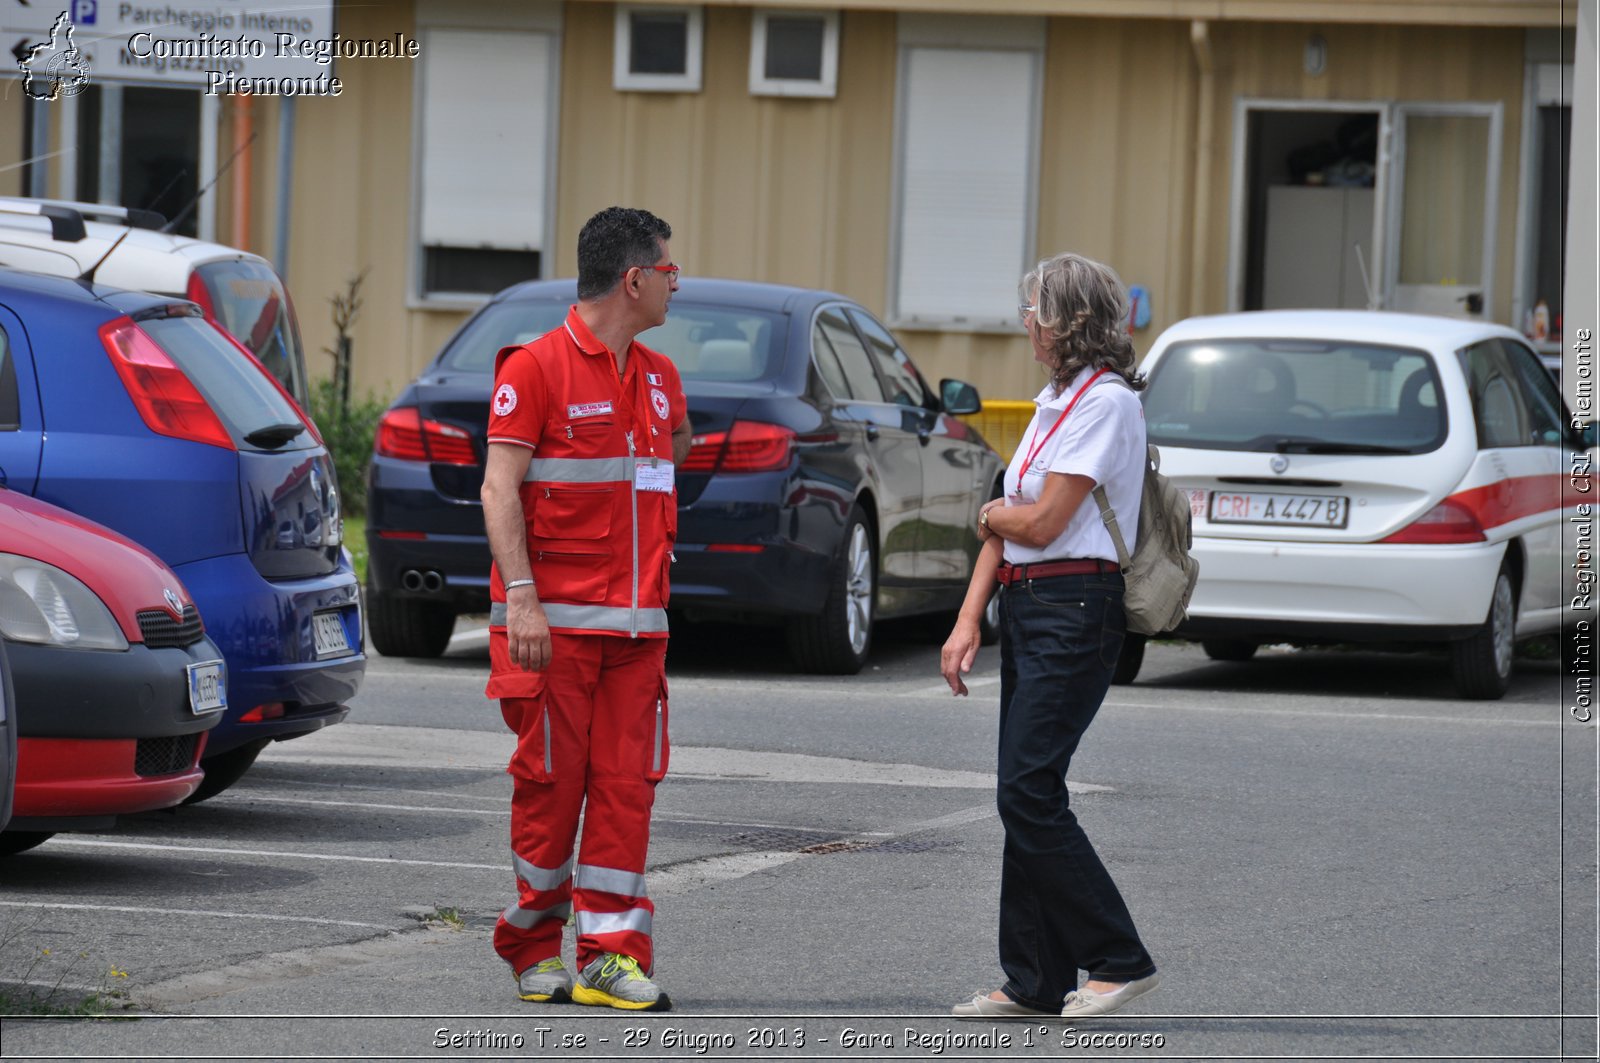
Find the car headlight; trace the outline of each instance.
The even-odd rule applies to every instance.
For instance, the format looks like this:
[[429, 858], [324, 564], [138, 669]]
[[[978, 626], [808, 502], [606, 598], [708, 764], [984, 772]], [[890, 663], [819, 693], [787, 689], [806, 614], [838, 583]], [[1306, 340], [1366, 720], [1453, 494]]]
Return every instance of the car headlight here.
[[0, 552], [0, 635], [14, 641], [90, 649], [127, 650], [128, 644], [110, 610], [85, 584], [60, 568], [26, 557]]

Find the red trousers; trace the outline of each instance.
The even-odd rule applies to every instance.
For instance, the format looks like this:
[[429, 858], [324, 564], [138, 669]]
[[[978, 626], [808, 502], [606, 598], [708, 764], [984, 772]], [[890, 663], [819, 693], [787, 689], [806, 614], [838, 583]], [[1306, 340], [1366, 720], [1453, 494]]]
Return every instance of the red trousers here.
[[[576, 912], [578, 968], [604, 952], [631, 955], [648, 974], [654, 967], [651, 928], [654, 906], [646, 895], [644, 876], [655, 787], [668, 768], [667, 691], [664, 670], [666, 639], [552, 634], [552, 659], [543, 672], [510, 675], [505, 631], [491, 629], [491, 694], [499, 690], [503, 716], [518, 738], [508, 770], [514, 779], [510, 837], [518, 890], [518, 903], [501, 914], [494, 935], [495, 950], [518, 972], [560, 953], [562, 929], [570, 913]], [[581, 813], [585, 824], [576, 865], [572, 855]]]

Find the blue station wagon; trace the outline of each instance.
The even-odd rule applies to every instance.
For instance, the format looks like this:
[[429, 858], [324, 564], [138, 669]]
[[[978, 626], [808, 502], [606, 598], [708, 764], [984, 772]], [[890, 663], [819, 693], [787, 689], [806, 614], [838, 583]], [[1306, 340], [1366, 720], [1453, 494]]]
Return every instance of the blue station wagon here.
[[207, 775], [194, 799], [212, 796], [239, 779], [267, 742], [300, 736], [344, 718], [365, 671], [359, 587], [342, 543], [339, 493], [332, 462], [318, 434], [259, 363], [187, 301], [12, 270], [0, 270], [0, 478], [9, 488], [53, 503], [123, 533], [165, 560], [189, 588], [205, 627], [228, 663], [228, 714], [210, 735], [202, 763]]

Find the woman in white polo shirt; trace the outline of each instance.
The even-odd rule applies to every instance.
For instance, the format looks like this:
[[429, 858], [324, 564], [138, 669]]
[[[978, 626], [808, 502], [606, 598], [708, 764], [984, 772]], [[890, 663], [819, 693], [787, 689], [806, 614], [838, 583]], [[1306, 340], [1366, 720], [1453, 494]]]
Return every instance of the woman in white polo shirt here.
[[[1070, 759], [1108, 689], [1126, 631], [1118, 556], [1090, 493], [1103, 483], [1124, 535], [1137, 528], [1147, 440], [1127, 323], [1127, 293], [1113, 269], [1076, 254], [1061, 254], [1042, 262], [1023, 279], [1021, 315], [1037, 359], [1051, 375], [1006, 474], [1004, 496], [984, 506], [977, 531], [984, 542], [959, 619], [941, 654], [941, 671], [956, 696], [968, 693], [963, 679], [980, 645], [979, 618], [997, 578], [1005, 587], [1001, 607], [1002, 647], [997, 804], [1005, 830], [999, 921], [999, 954], [1006, 980], [1002, 987], [954, 1007], [956, 1017], [982, 1019], [1044, 1015], [1085, 1018], [1112, 1013], [1156, 986], [1157, 973], [1118, 890], [1071, 811], [1065, 781]], [[1089, 975], [1080, 989], [1078, 970]]]

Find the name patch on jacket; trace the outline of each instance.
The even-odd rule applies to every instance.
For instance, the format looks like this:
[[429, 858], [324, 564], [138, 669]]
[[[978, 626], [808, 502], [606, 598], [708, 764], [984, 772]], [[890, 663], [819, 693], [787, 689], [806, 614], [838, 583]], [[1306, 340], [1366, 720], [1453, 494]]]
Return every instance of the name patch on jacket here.
[[569, 418], [580, 418], [613, 413], [613, 405], [609, 400], [595, 403], [569, 404], [567, 412]]

